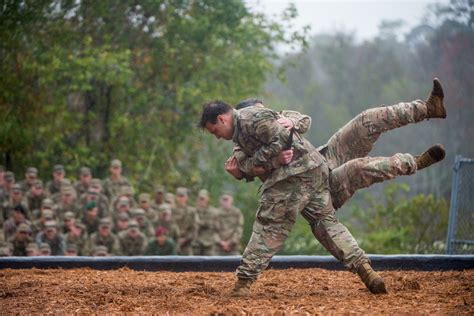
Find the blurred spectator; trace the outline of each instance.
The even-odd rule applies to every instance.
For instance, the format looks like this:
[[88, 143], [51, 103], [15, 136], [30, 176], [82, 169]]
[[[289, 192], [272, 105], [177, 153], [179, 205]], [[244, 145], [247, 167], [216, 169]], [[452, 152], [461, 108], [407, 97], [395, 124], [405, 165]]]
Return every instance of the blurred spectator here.
[[78, 256], [78, 250], [76, 244], [72, 243], [73, 244], [68, 244], [66, 245], [65, 254], [63, 255], [68, 256]]
[[51, 221], [55, 219], [54, 214], [52, 210], [47, 208], [43, 208], [41, 212], [41, 214], [40, 218], [34, 221], [32, 226], [32, 230], [33, 236], [36, 236], [37, 234], [45, 229], [45, 225], [47, 221]]
[[173, 193], [167, 192], [169, 193], [165, 193], [165, 203], [169, 204], [173, 210], [176, 206], [176, 197]]
[[168, 204], [163, 204], [160, 208], [159, 213], [159, 217], [158, 221], [154, 223], [155, 227], [157, 227], [161, 226], [167, 229], [168, 233], [169, 238], [170, 237], [176, 242], [180, 236], [180, 233], [178, 225], [175, 222], [172, 217], [172, 213], [171, 206]]
[[78, 197], [87, 192], [91, 182], [92, 178], [92, 176], [91, 169], [87, 167], [81, 167], [79, 173], [79, 180], [75, 182], [74, 187], [77, 193]]
[[105, 246], [97, 246], [93, 249], [92, 256], [98, 257], [96, 256], [109, 256], [109, 252], [108, 254], [107, 249]]
[[161, 226], [156, 229], [155, 238], [149, 241], [147, 248], [144, 255], [161, 256], [172, 255], [176, 255], [176, 244], [172, 239], [168, 237], [168, 230]]
[[78, 255], [84, 255], [84, 251], [88, 240], [88, 238], [85, 226], [77, 222], [77, 220], [72, 212], [67, 212], [64, 217], [63, 231], [66, 244], [75, 244]]
[[10, 195], [8, 200], [4, 202], [3, 207], [3, 213], [4, 219], [7, 219], [12, 216], [11, 210], [18, 205], [20, 205], [24, 208], [26, 217], [29, 217], [29, 212], [26, 199], [24, 197], [23, 192], [20, 185], [18, 184], [14, 184], [11, 188], [11, 190]]
[[131, 211], [132, 218], [136, 220], [139, 226], [139, 230], [148, 238], [155, 236], [155, 232], [152, 225], [148, 219], [146, 217], [145, 212], [142, 208], [137, 208]]
[[106, 178], [103, 183], [104, 194], [111, 200], [118, 195], [123, 187], [129, 187], [131, 186], [127, 178], [122, 175], [122, 164], [120, 160], [116, 159], [111, 161], [109, 172], [110, 170], [110, 177]]
[[24, 207], [20, 204], [17, 204], [13, 209], [12, 215], [10, 219], [6, 220], [4, 224], [4, 228], [5, 240], [8, 240], [14, 236], [17, 230], [17, 228], [20, 224], [24, 223], [25, 224], [29, 227], [31, 227], [32, 223], [27, 219], [26, 211]]
[[53, 171], [52, 175], [53, 179], [46, 184], [46, 188], [47, 194], [51, 197], [55, 194], [60, 192], [61, 187], [65, 181], [65, 170], [63, 166], [58, 164], [53, 167]]
[[143, 255], [145, 251], [147, 244], [147, 240], [144, 234], [140, 232], [138, 225], [139, 224], [133, 219], [129, 221], [128, 229], [120, 233], [119, 234], [120, 250], [123, 255], [128, 256], [132, 256]]
[[37, 168], [33, 167], [29, 167], [26, 172], [25, 175], [25, 179], [19, 182], [21, 188], [24, 194], [25, 194], [30, 190], [33, 185], [34, 181], [37, 180], [38, 172]]
[[120, 245], [118, 237], [112, 233], [112, 221], [108, 218], [103, 218], [100, 222], [99, 231], [91, 235], [88, 242], [87, 247], [87, 253], [90, 255], [94, 255], [94, 250], [99, 246], [104, 246], [106, 249], [108, 255], [120, 255]]
[[114, 212], [113, 214], [114, 218], [117, 218], [119, 215], [124, 213], [129, 214], [131, 208], [131, 204], [129, 199], [127, 198], [129, 197], [123, 196], [125, 197], [120, 197], [117, 201], [114, 208]]
[[218, 232], [217, 255], [240, 255], [240, 244], [243, 232], [244, 218], [240, 210], [233, 206], [233, 199], [232, 195], [228, 193], [224, 193], [220, 198], [220, 205], [218, 219]]
[[[78, 203], [79, 207], [79, 208], [84, 210], [87, 204], [93, 202], [97, 205], [98, 209], [98, 216], [99, 218], [106, 217], [108, 216], [109, 210], [108, 202], [101, 198], [100, 188], [91, 184], [91, 185], [86, 193], [82, 195]], [[79, 217], [82, 217], [83, 213], [82, 215]]]
[[38, 244], [34, 243], [36, 242], [32, 242], [28, 244], [26, 248], [26, 255], [29, 256], [38, 256], [39, 254], [39, 249]]
[[36, 242], [41, 245], [42, 243], [46, 243], [50, 246], [51, 254], [52, 256], [60, 255], [64, 255], [65, 251], [65, 243], [64, 239], [61, 234], [58, 233], [57, 228], [57, 221], [46, 221], [44, 230], [38, 234], [36, 238]]
[[151, 199], [150, 194], [146, 193], [141, 193], [138, 198], [138, 206], [145, 211], [145, 215], [148, 220], [152, 223], [157, 221], [158, 217], [158, 209], [153, 207], [151, 204]]
[[12, 249], [12, 255], [15, 256], [26, 256], [27, 254], [26, 249], [29, 243], [31, 243], [33, 240], [30, 235], [31, 235], [31, 231], [30, 227], [26, 224], [22, 223], [17, 226], [15, 234], [9, 241], [10, 248]]
[[47, 243], [40, 243], [39, 246], [39, 250], [38, 255], [41, 256], [51, 256], [51, 248], [49, 244]]
[[87, 234], [90, 235], [93, 233], [97, 232], [99, 226], [100, 220], [101, 219], [97, 216], [99, 211], [97, 205], [95, 201], [91, 201], [86, 204], [85, 209], [85, 214], [83, 215], [82, 222], [86, 228]]
[[0, 257], [7, 257], [11, 256], [11, 249], [7, 246], [1, 246], [0, 244]]
[[7, 201], [9, 199], [12, 187], [15, 183], [15, 177], [14, 173], [10, 171], [5, 171], [3, 176], [4, 180], [3, 189], [4, 187], [3, 197], [3, 201]]
[[117, 235], [122, 231], [124, 231], [128, 229], [128, 223], [130, 218], [127, 212], [123, 212], [123, 213], [118, 214], [115, 219], [115, 224], [113, 228], [113, 232]]
[[198, 255], [211, 256], [216, 254], [215, 247], [217, 240], [217, 209], [209, 204], [209, 194], [207, 190], [203, 189], [199, 191], [196, 204], [196, 209], [198, 217], [199, 218], [197, 235], [193, 243], [193, 254]]
[[180, 236], [177, 241], [178, 247], [178, 254], [183, 255], [192, 255], [192, 243], [196, 237], [199, 220], [195, 208], [188, 205], [188, 192], [187, 188], [179, 187], [176, 191], [176, 207], [172, 209], [173, 214], [173, 218], [178, 226], [180, 231]]
[[26, 201], [31, 215], [31, 219], [35, 219], [35, 214], [39, 214], [40, 212], [41, 205], [43, 200], [46, 199], [46, 195], [44, 191], [43, 183], [41, 180], [37, 179], [35, 181], [34, 180], [30, 189], [25, 195]]
[[158, 210], [161, 205], [165, 203], [165, 195], [166, 191], [164, 186], [160, 184], [157, 184], [155, 188], [155, 192], [153, 202], [151, 205], [155, 210]]
[[63, 222], [64, 218], [64, 214], [68, 212], [72, 212], [74, 214], [79, 214], [80, 212], [79, 207], [76, 202], [76, 197], [77, 197], [75, 189], [70, 185], [62, 185], [60, 192], [60, 199], [58, 203], [56, 208], [58, 219]]

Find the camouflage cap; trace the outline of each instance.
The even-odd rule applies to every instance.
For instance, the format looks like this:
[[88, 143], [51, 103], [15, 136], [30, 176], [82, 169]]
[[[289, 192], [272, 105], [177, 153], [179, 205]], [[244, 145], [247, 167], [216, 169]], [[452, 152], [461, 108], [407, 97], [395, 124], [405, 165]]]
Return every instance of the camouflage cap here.
[[92, 188], [96, 188], [97, 189], [102, 188], [102, 182], [101, 180], [97, 178], [94, 178], [92, 179], [90, 184]]
[[118, 199], [118, 204], [119, 206], [124, 205], [128, 205], [126, 206], [130, 205], [130, 199], [127, 197], [123, 196]]
[[51, 248], [49, 244], [47, 243], [43, 243], [45, 242], [39, 244], [39, 249], [40, 251], [44, 250], [48, 250], [51, 251]]
[[187, 196], [188, 194], [188, 189], [184, 187], [178, 187], [176, 190], [176, 195], [179, 196]]
[[17, 226], [16, 231], [17, 232], [23, 232], [30, 233], [31, 231], [30, 226], [25, 223], [21, 223], [21, 224]]
[[43, 181], [39, 179], [35, 179], [33, 182], [33, 186], [36, 188], [43, 188]]
[[47, 222], [46, 220], [44, 227], [45, 225], [45, 229], [49, 229], [53, 228], [55, 229], [57, 228], [57, 224], [55, 220], [48, 220]]
[[28, 167], [30, 168], [27, 168], [26, 174], [28, 175], [32, 174], [30, 175], [37, 175], [38, 173], [38, 172], [37, 168], [33, 167]]
[[166, 191], [165, 192], [165, 187], [163, 185], [159, 184], [155, 186], [155, 193], [165, 193]]
[[175, 195], [172, 193], [166, 193], [164, 198], [166, 203], [171, 204], [175, 202]]
[[113, 159], [110, 164], [111, 167], [122, 167], [122, 164], [120, 160], [118, 159]]
[[87, 176], [91, 175], [91, 169], [87, 167], [81, 167], [80, 170], [79, 174], [81, 175], [79, 176]]
[[77, 245], [74, 243], [68, 243], [66, 247], [66, 251], [69, 252], [77, 252], [78, 250]]
[[52, 209], [54, 205], [54, 204], [53, 200], [52, 200], [48, 198], [47, 198], [43, 200], [41, 204], [41, 208], [47, 208]]
[[76, 192], [76, 191], [73, 186], [69, 185], [62, 185], [60, 190], [61, 192], [61, 194], [75, 194]]
[[118, 220], [124, 221], [128, 221], [130, 218], [127, 212], [122, 212], [124, 213], [119, 213], [117, 217]]
[[93, 256], [108, 256], [108, 250], [106, 246], [103, 246], [102, 245], [94, 247], [93, 252]]
[[131, 211], [131, 215], [134, 217], [144, 216], [146, 215], [145, 211], [141, 208], [136, 208]]
[[35, 251], [35, 252], [39, 250], [38, 244], [34, 243], [29, 243], [26, 248], [27, 253], [28, 252]]
[[65, 170], [64, 171], [64, 166], [59, 164], [55, 165], [54, 164], [53, 171], [54, 172], [64, 172]]
[[139, 196], [138, 201], [139, 199], [139, 203], [146, 202], [150, 202], [151, 199], [150, 194], [146, 193], [141, 193]]
[[6, 257], [11, 256], [11, 249], [9, 247], [5, 246], [1, 246], [0, 249], [0, 257]]
[[100, 221], [100, 222], [99, 226], [102, 227], [108, 227], [110, 228], [112, 224], [111, 220], [108, 218], [102, 218]]
[[48, 209], [43, 209], [41, 213], [42, 213], [42, 217], [44, 217], [46, 219], [52, 219], [54, 218], [54, 214], [52, 210]]
[[172, 211], [171, 206], [170, 204], [166, 203], [163, 204], [158, 207], [158, 211], [161, 213], [162, 212], [170, 212]]
[[15, 176], [13, 172], [9, 171], [6, 171], [4, 174], [4, 179], [9, 182], [12, 182], [10, 181], [15, 180]]
[[204, 189], [201, 189], [198, 194], [198, 197], [203, 198], [209, 198], [209, 194], [208, 190]]
[[75, 218], [75, 214], [73, 212], [69, 211], [64, 214], [64, 218], [65, 220], [68, 219], [73, 219]]
[[139, 227], [139, 225], [137, 221], [133, 219], [131, 219], [130, 221], [129, 219], [128, 228], [130, 229], [134, 229], [134, 228], [138, 229]]
[[12, 189], [10, 189], [14, 192], [22, 192], [22, 188], [20, 184], [16, 183], [12, 186]]

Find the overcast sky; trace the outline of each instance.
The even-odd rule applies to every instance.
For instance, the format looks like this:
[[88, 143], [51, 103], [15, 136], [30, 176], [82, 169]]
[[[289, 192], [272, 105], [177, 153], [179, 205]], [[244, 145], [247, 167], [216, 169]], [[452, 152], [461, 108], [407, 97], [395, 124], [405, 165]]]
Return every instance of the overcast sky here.
[[426, 7], [431, 4], [438, 3], [446, 3], [450, 1], [446, 0], [439, 1], [417, 0], [395, 0], [365, 1], [349, 0], [341, 1], [337, 0], [329, 1], [305, 0], [283, 1], [285, 0], [246, 0], [250, 9], [272, 15], [281, 13], [291, 1], [296, 5], [299, 15], [295, 23], [296, 28], [301, 28], [305, 25], [311, 25], [311, 34], [335, 31], [355, 31], [357, 41], [358, 40], [370, 39], [376, 35], [381, 21], [402, 19], [407, 25], [400, 31], [405, 32], [415, 25], [417, 25], [424, 15]]

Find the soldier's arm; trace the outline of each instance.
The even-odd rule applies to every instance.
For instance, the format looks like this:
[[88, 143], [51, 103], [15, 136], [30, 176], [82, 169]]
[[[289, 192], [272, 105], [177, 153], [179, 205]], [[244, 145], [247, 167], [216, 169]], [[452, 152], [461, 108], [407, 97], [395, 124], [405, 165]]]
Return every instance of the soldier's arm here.
[[304, 134], [305, 133], [310, 129], [312, 121], [311, 122], [311, 117], [300, 113], [296, 111], [295, 111], [283, 110], [285, 111], [281, 111], [280, 115], [292, 121], [294, 129], [300, 134]]

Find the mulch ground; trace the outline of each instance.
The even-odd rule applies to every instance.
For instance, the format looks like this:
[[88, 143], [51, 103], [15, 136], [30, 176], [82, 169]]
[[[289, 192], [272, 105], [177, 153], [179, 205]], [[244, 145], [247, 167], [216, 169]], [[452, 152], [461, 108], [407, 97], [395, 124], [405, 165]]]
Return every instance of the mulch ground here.
[[234, 275], [230, 273], [205, 273], [143, 272], [126, 269], [103, 271], [86, 269], [66, 270], [20, 270], [6, 269], [0, 271], [0, 313], [19, 313], [24, 314], [54, 312], [78, 312], [82, 313], [99, 312], [153, 312], [161, 314], [274, 314], [278, 315], [291, 314], [437, 314], [447, 315], [474, 314], [474, 270], [439, 272], [397, 271], [381, 271], [390, 293], [376, 296], [369, 293], [356, 275], [346, 271], [331, 271], [316, 269], [267, 270], [253, 287], [251, 298], [233, 298], [228, 295], [234, 281]]

